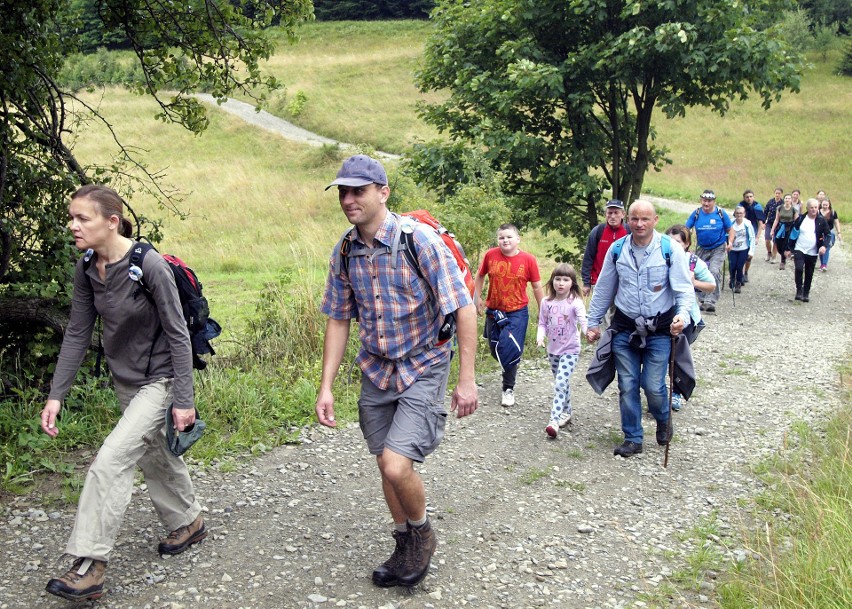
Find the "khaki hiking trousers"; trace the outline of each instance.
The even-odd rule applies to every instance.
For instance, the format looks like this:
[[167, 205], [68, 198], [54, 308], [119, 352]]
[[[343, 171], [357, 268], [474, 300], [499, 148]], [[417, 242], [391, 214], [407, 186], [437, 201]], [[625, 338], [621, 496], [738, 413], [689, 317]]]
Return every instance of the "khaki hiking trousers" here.
[[164, 424], [167, 407], [171, 402], [172, 380], [164, 378], [139, 388], [114, 384], [121, 408], [122, 416], [103, 444], [88, 471], [79, 502], [75, 523], [66, 547], [67, 554], [107, 561], [131, 498], [136, 466], [142, 469], [150, 498], [164, 526], [169, 532], [192, 523], [201, 511], [187, 468], [182, 458], [174, 456], [167, 447]]

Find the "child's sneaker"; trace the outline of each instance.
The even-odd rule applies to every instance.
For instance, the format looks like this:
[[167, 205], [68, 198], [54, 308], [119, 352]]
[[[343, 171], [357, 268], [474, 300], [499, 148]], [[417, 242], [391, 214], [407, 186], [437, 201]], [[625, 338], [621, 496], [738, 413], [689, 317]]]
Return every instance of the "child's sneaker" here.
[[547, 426], [545, 431], [550, 438], [554, 439], [557, 437], [559, 428], [559, 420], [551, 420]]
[[503, 407], [509, 407], [514, 406], [515, 402], [514, 393], [512, 387], [507, 389], [503, 390], [501, 403]]
[[571, 413], [563, 412], [558, 419], [558, 427], [563, 428], [570, 423], [571, 423], [572, 417]]
[[671, 406], [672, 410], [676, 412], [680, 411], [682, 406], [682, 396], [678, 393], [672, 393]]

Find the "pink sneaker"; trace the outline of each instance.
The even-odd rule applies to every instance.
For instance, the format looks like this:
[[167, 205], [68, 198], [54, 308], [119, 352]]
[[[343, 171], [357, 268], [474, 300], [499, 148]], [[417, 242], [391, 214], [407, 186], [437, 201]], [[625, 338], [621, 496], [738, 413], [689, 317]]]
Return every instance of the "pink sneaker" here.
[[825, 265], [821, 265], [820, 269], [822, 272], [826, 272], [827, 270], [827, 266]]

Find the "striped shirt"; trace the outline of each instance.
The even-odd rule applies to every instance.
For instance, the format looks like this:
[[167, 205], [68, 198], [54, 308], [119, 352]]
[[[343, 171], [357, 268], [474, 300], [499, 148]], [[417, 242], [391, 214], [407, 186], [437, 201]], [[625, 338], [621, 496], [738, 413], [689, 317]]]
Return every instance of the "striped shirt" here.
[[[450, 251], [433, 229], [415, 224], [417, 228], [414, 233], [415, 250], [423, 277], [408, 263], [403, 252], [399, 250], [396, 268], [392, 267], [389, 252], [370, 256], [348, 256], [348, 265], [340, 265], [340, 273], [336, 275], [333, 270], [340, 253], [338, 244], [332, 254], [321, 311], [335, 320], [358, 320], [361, 345], [356, 361], [362, 371], [379, 389], [387, 390], [393, 381], [396, 391], [401, 392], [411, 385], [431, 366], [447, 359], [450, 354], [450, 342], [437, 347], [431, 345], [438, 335], [443, 316], [472, 303], [461, 272]], [[400, 224], [399, 216], [389, 212], [375, 235], [374, 247], [392, 247]], [[366, 247], [355, 227], [351, 235], [353, 249]]]

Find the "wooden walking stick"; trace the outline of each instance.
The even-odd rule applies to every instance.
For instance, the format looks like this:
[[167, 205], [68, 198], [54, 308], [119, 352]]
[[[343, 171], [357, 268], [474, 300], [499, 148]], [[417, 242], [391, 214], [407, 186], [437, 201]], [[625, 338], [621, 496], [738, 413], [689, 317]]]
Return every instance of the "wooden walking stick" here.
[[675, 346], [676, 336], [671, 336], [671, 349], [669, 361], [669, 388], [668, 392], [669, 416], [667, 427], [667, 435], [669, 435], [669, 442], [665, 445], [664, 462], [664, 468], [667, 468], [669, 453], [669, 447], [674, 435], [670, 433], [672, 425], [672, 400], [674, 376]]

